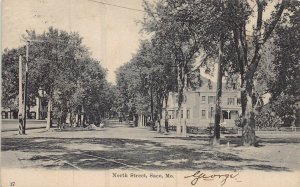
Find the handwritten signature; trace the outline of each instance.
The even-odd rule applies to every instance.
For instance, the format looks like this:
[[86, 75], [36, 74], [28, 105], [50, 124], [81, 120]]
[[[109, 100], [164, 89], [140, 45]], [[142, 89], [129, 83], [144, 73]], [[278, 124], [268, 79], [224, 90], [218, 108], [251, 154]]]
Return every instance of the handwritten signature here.
[[[207, 174], [203, 172], [199, 171], [197, 171], [192, 175], [183, 177], [186, 178], [192, 178], [191, 184], [194, 185], [196, 185], [200, 178], [201, 179], [207, 181], [216, 179], [220, 179], [221, 181], [221, 186], [222, 186], [226, 183], [228, 179], [235, 179], [237, 180], [237, 175], [238, 177], [239, 173], [234, 173], [228, 174], [230, 173], [220, 174]], [[241, 182], [242, 181], [237, 181], [239, 182]]]

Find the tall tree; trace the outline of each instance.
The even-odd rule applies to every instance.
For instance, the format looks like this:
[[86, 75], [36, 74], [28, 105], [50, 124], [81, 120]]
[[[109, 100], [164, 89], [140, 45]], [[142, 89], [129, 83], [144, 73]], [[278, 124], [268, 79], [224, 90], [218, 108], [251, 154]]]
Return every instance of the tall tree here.
[[134, 106], [135, 110], [151, 116], [152, 120], [156, 118], [159, 122], [162, 117], [162, 113], [163, 101], [167, 99], [168, 94], [172, 89], [176, 88], [176, 78], [173, 72], [177, 70], [172, 67], [172, 57], [168, 50], [168, 45], [161, 44], [161, 40], [155, 36], [149, 41], [142, 41], [139, 50], [127, 64], [120, 68], [117, 74], [118, 85], [124, 102], [125, 102], [123, 106]]
[[[263, 16], [266, 9], [270, 8], [267, 1], [255, 0], [256, 10], [254, 11], [249, 8], [249, 3], [246, 1], [237, 0], [233, 1], [229, 1], [229, 7], [232, 13], [232, 23], [234, 26], [232, 30], [233, 33], [235, 49], [238, 60], [238, 64], [237, 65], [241, 80], [241, 88], [242, 114], [244, 130], [243, 137], [243, 145], [256, 145], [255, 130], [255, 114], [256, 112], [255, 105], [253, 98], [257, 97], [254, 84], [254, 77], [258, 66], [261, 62], [262, 52], [264, 48], [264, 44], [268, 41], [274, 30], [281, 18], [284, 10], [289, 2], [290, 1], [284, 0], [276, 5], [270, 19], [264, 21]], [[251, 13], [256, 13], [255, 20], [256, 20], [252, 36], [249, 39], [247, 31], [247, 23], [249, 22]]]
[[261, 73], [262, 77], [266, 83], [266, 90], [271, 93], [271, 97], [270, 101], [272, 112], [275, 112], [281, 119], [284, 123], [285, 126], [291, 126], [295, 121], [297, 116], [296, 112], [300, 108], [295, 104], [300, 101], [299, 94], [300, 96], [300, 80], [299, 76], [300, 72], [300, 41], [299, 43], [300, 35], [300, 3], [297, 1], [291, 1], [287, 7], [287, 10], [280, 22], [278, 26], [275, 30], [273, 41], [272, 43], [274, 47], [271, 53], [272, 57], [272, 61], [268, 65], [268, 69], [272, 69], [272, 73]]
[[196, 61], [194, 61], [202, 48], [206, 57], [202, 58], [204, 62], [210, 57], [216, 56], [217, 52], [216, 48], [218, 43], [216, 37], [218, 38], [219, 32], [212, 32], [222, 28], [221, 25], [208, 25], [206, 20], [213, 20], [218, 22], [217, 17], [219, 16], [210, 16], [215, 14], [220, 16], [212, 7], [213, 2], [205, 1], [199, 1], [195, 2], [182, 0], [178, 1], [170, 0], [161, 0], [153, 4], [145, 2], [144, 7], [147, 13], [143, 24], [144, 26], [144, 30], [149, 33], [155, 33], [163, 42], [168, 44], [173, 57], [172, 67], [177, 67], [177, 81], [178, 107], [177, 114], [181, 111], [181, 107], [187, 87], [189, 81], [188, 78], [192, 72], [192, 64]]

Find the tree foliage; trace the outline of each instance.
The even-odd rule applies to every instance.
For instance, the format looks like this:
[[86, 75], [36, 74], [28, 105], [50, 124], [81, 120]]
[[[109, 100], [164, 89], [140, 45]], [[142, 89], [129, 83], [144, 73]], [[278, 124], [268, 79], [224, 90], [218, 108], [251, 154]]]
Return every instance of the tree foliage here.
[[[271, 43], [280, 44], [273, 39], [275, 29], [280, 25], [286, 27], [287, 21], [282, 17], [287, 11], [291, 12], [290, 25], [297, 25], [297, 20], [300, 16], [296, 12], [299, 6], [299, 2], [285, 0], [273, 2], [271, 1], [254, 1], [238, 0], [212, 1], [160, 0], [152, 4], [145, 2], [144, 6], [147, 13], [144, 22], [144, 27], [147, 32], [154, 33], [162, 38], [162, 40], [170, 45], [174, 60], [173, 64], [178, 67], [178, 80], [179, 108], [182, 101], [183, 91], [186, 86], [186, 77], [192, 70], [191, 66], [192, 61], [199, 53], [203, 53], [215, 60], [218, 53], [218, 45], [220, 40], [224, 40], [224, 63], [222, 69], [222, 73], [227, 76], [230, 80], [238, 75], [240, 82], [242, 109], [242, 114], [244, 131], [243, 138], [243, 143], [247, 145], [255, 145], [255, 116], [258, 112], [256, 108], [256, 102], [261, 96], [259, 92], [268, 90], [269, 85], [265, 85], [261, 88], [257, 87], [256, 79], [264, 77], [259, 74], [258, 67], [263, 67], [265, 54], [273, 49], [267, 48], [273, 44]], [[278, 55], [294, 61], [285, 67], [293, 66], [299, 62], [293, 58], [297, 53], [299, 48], [297, 45], [298, 40], [294, 40], [292, 44], [295, 48], [291, 52], [281, 53], [282, 45], [279, 49]], [[297, 33], [299, 29], [295, 26], [294, 30], [284, 31], [287, 33]], [[292, 86], [296, 84], [297, 80], [290, 84], [283, 82], [287, 79], [282, 79], [282, 84]], [[280, 74], [272, 76], [280, 80]], [[267, 15], [265, 10], [271, 10], [271, 14]], [[285, 35], [283, 30], [280, 35]], [[283, 71], [281, 75], [286, 75]]]
[[176, 89], [176, 68], [172, 67], [172, 58], [167, 45], [162, 44], [160, 38], [154, 36], [150, 41], [146, 40], [141, 42], [139, 50], [128, 63], [121, 67], [117, 72], [117, 85], [120, 95], [119, 101], [121, 104], [120, 112], [135, 114], [138, 114], [139, 110], [143, 115], [152, 116], [156, 119], [161, 119], [163, 103], [170, 91]]
[[299, 76], [300, 70], [300, 45], [299, 41], [300, 35], [300, 3], [297, 1], [291, 1], [287, 6], [286, 11], [275, 30], [273, 39], [268, 46], [269, 50], [265, 54], [264, 64], [261, 65], [257, 75], [260, 85], [263, 85], [265, 92], [271, 93], [270, 105], [269, 110], [277, 115], [283, 122], [284, 127], [292, 125], [296, 117], [295, 112], [297, 109], [296, 103], [300, 101], [299, 94], [300, 96], [300, 80]]
[[[109, 97], [112, 87], [106, 82], [106, 70], [101, 67], [99, 61], [91, 58], [88, 49], [82, 43], [82, 39], [76, 31], [70, 33], [50, 27], [48, 30], [41, 34], [37, 34], [34, 30], [28, 31], [26, 35], [23, 35], [24, 40], [28, 41], [29, 57], [28, 67], [29, 71], [28, 94], [30, 98], [34, 99], [39, 95], [38, 91], [41, 89], [45, 91], [48, 101], [53, 102], [54, 115], [60, 118], [62, 123], [66, 121], [67, 113], [78, 114], [84, 112], [90, 121], [104, 116], [104, 112], [110, 110], [111, 104], [113, 99]], [[25, 59], [25, 46], [15, 49], [5, 50], [2, 57], [3, 67], [2, 77], [4, 82], [3, 87], [4, 95], [3, 100], [6, 102], [15, 99], [18, 93], [18, 56], [22, 55], [24, 63]]]

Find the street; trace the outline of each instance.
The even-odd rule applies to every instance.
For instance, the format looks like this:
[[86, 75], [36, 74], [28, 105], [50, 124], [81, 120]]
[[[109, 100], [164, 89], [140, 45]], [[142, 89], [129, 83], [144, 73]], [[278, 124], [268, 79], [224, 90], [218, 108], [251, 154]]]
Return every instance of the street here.
[[36, 129], [28, 130], [26, 135], [18, 135], [17, 131], [2, 132], [2, 166], [8, 168], [38, 168], [61, 169], [74, 169], [78, 170], [89, 169], [132, 169], [136, 170], [153, 169], [187, 169], [234, 170], [249, 169], [271, 171], [293, 171], [300, 168], [300, 160], [298, 156], [300, 151], [300, 133], [275, 135], [260, 136], [260, 147], [244, 147], [238, 145], [239, 140], [234, 137], [230, 139], [230, 145], [227, 144], [229, 138], [222, 137], [220, 146], [214, 147], [210, 146], [208, 137], [204, 136], [189, 135], [189, 137], [182, 137], [172, 131], [168, 134], [158, 133], [149, 129], [149, 127], [140, 128], [131, 126], [124, 123], [110, 122], [103, 128], [98, 128], [95, 130], [71, 131], [67, 131]]

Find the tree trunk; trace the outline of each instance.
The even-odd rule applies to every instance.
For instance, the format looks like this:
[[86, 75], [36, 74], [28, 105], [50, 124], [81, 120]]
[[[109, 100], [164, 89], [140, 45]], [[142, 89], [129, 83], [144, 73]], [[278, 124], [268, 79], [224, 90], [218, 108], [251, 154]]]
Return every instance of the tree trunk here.
[[62, 111], [61, 123], [66, 123], [67, 116], [67, 112], [66, 111]]
[[61, 117], [61, 121], [62, 125], [64, 123], [66, 123], [67, 116], [68, 110], [67, 105], [67, 101], [68, 100], [64, 99], [61, 108], [62, 106]]
[[153, 106], [154, 104], [153, 101], [154, 103], [153, 98], [153, 88], [152, 83], [153, 85], [153, 79], [151, 74], [151, 79], [150, 94], [150, 101], [151, 99], [150, 103], [151, 117], [151, 121], [154, 121], [153, 117], [154, 119], [154, 115]]
[[70, 114], [69, 119], [71, 125], [73, 126], [74, 122], [73, 124], [73, 111], [70, 110]]
[[182, 64], [180, 66], [178, 63], [177, 68], [177, 75], [178, 93], [178, 109], [176, 113], [177, 113], [178, 118], [177, 133], [180, 134], [182, 133], [182, 127], [183, 129], [181, 122], [181, 109], [183, 110], [181, 106], [182, 106], [183, 101], [184, 97], [184, 92], [185, 84], [184, 86], [185, 81], [185, 77], [184, 68]]
[[223, 34], [220, 35], [219, 52], [219, 56], [218, 69], [217, 80], [216, 99], [215, 117], [214, 132], [214, 136], [213, 145], [219, 145], [220, 143], [220, 128], [221, 110], [222, 84], [222, 73], [223, 55], [223, 51], [224, 43]]
[[254, 146], [258, 143], [256, 142], [255, 129], [255, 115], [252, 100], [252, 91], [248, 91], [250, 92], [244, 92], [242, 98], [242, 103], [245, 102], [242, 105], [243, 128], [242, 141], [243, 145], [248, 146]]
[[161, 133], [161, 127], [162, 111], [163, 95], [159, 93], [159, 92], [158, 90], [156, 95], [157, 101], [157, 109], [156, 107], [157, 111], [157, 120], [158, 124], [157, 128], [157, 132]]
[[165, 94], [165, 129], [167, 133], [169, 131], [168, 126], [168, 118], [169, 120], [168, 116], [168, 112], [167, 108], [168, 102], [168, 94], [169, 93]]
[[242, 110], [242, 125], [243, 129], [242, 140], [243, 145], [248, 146], [255, 146], [257, 142], [256, 143], [255, 130], [255, 114], [252, 95], [253, 95], [253, 80], [252, 82], [253, 77], [251, 77], [242, 82], [241, 100]]
[[52, 121], [51, 118], [51, 114], [52, 100], [53, 99], [49, 98], [48, 105], [47, 115], [47, 119], [46, 130], [49, 130], [51, 126]]

